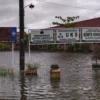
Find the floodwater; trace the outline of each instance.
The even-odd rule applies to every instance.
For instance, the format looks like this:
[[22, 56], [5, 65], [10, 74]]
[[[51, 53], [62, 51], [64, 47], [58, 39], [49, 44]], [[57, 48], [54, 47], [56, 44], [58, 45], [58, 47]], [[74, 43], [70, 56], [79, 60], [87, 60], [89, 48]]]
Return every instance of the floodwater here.
[[[91, 61], [92, 54], [76, 53], [56, 52], [31, 52], [30, 62], [37, 62], [41, 65], [40, 66], [38, 70], [38, 75], [36, 76], [26, 76], [20, 73], [19, 68], [19, 52], [15, 52], [14, 55], [14, 69], [15, 75], [13, 76], [0, 76], [0, 100], [100, 100], [100, 71], [98, 70], [93, 70], [91, 64], [92, 66], [92, 59]], [[12, 52], [0, 52], [0, 66], [3, 66], [8, 69], [12, 67]], [[61, 72], [60, 79], [56, 80], [51, 80], [50, 77], [50, 68], [51, 64], [57, 64], [60, 66]], [[26, 64], [29, 60], [29, 56], [27, 52], [25, 55], [25, 60]]]

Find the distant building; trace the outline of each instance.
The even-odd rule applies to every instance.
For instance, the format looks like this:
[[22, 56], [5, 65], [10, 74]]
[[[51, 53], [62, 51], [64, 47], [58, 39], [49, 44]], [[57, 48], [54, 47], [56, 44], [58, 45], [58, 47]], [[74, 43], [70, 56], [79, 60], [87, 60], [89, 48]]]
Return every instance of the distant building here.
[[[100, 27], [100, 17], [96, 18], [80, 21], [78, 22], [75, 22], [73, 27]], [[55, 27], [50, 27], [50, 29], [54, 29], [63, 28], [67, 28], [63, 26], [53, 26]], [[89, 44], [90, 51], [91, 50], [93, 50], [93, 44]], [[67, 45], [64, 45], [64, 48], [67, 49]]]
[[[72, 27], [100, 27], [100, 17], [96, 18], [80, 21], [78, 22], [74, 22], [74, 26]], [[49, 45], [31, 45], [31, 48], [35, 50], [40, 50], [38, 49], [42, 50], [46, 50], [45, 49], [49, 50], [50, 48], [54, 50], [54, 48], [55, 46], [59, 49], [62, 50], [66, 50], [64, 51], [68, 50], [68, 46], [70, 45], [67, 44], [59, 44], [53, 46]], [[47, 28], [45, 29], [54, 29], [65, 28], [67, 27], [61, 26], [56, 26]], [[19, 42], [20, 34], [18, 31], [17, 36], [17, 40], [16, 47], [19, 48]], [[88, 45], [90, 50], [94, 49], [93, 48], [93, 44], [90, 44]], [[70, 26], [70, 28], [71, 28], [71, 27]]]

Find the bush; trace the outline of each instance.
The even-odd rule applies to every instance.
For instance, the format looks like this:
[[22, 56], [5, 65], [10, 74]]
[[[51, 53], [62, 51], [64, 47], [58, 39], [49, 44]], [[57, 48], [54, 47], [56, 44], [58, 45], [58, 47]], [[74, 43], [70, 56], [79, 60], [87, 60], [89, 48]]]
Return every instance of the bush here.
[[74, 47], [75, 51], [78, 51], [80, 46], [78, 45], [80, 44], [74, 44], [75, 49]]
[[0, 68], [0, 76], [2, 76], [13, 75], [14, 73], [13, 74], [13, 69], [8, 69]]
[[0, 50], [10, 50], [10, 46], [6, 44], [2, 43], [0, 43]]
[[89, 51], [89, 44], [82, 44], [82, 48], [81, 46], [82, 50], [84, 50], [85, 52]]
[[26, 66], [27, 69], [32, 70], [36, 70], [39, 66], [39, 64], [37, 63], [27, 63]]
[[74, 47], [71, 43], [68, 47], [68, 51], [74, 51]]

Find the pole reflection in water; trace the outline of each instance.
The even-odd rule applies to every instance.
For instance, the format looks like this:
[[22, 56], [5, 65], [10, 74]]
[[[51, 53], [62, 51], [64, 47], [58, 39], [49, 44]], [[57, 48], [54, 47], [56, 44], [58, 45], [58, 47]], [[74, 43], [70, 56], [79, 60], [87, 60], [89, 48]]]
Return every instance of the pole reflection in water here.
[[20, 72], [20, 81], [19, 79], [20, 83], [20, 89], [21, 87], [20, 92], [21, 96], [20, 100], [27, 100], [27, 98], [25, 94], [26, 92], [25, 87], [26, 87], [25, 83], [25, 79], [24, 72]]

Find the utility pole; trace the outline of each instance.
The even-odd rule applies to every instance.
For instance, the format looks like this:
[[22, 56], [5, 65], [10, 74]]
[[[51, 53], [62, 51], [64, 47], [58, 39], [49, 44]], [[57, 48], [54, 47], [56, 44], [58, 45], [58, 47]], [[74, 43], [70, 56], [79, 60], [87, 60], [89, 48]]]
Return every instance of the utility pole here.
[[19, 55], [20, 63], [20, 70], [24, 70], [25, 66], [25, 59], [24, 55], [25, 57], [24, 44], [24, 0], [19, 0], [19, 20], [20, 34], [20, 57]]

